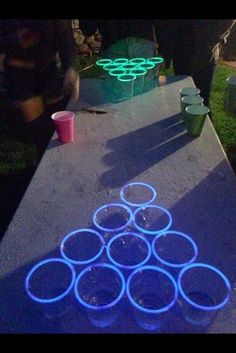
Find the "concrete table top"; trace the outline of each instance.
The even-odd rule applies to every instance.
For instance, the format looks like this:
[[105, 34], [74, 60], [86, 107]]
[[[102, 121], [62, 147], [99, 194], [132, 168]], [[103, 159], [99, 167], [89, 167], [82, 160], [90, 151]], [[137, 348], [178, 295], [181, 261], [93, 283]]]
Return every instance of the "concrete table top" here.
[[[37, 262], [50, 257], [60, 257], [59, 246], [65, 235], [75, 229], [92, 226], [92, 215], [99, 206], [111, 202], [119, 202], [119, 191], [124, 184], [133, 181], [147, 182], [156, 188], [158, 196], [154, 203], [166, 208], [171, 212], [173, 219], [172, 229], [180, 231], [190, 235], [197, 245], [199, 250], [197, 261], [217, 266], [229, 278], [234, 292], [236, 277], [236, 178], [210, 121], [207, 117], [202, 134], [199, 138], [192, 138], [186, 135], [186, 129], [180, 117], [179, 88], [195, 85], [190, 77], [169, 77], [165, 86], [157, 87], [132, 99], [114, 104], [108, 100], [101, 80], [87, 79], [81, 81], [81, 95], [79, 103], [69, 103], [68, 109], [75, 111], [76, 137], [74, 143], [64, 145], [59, 142], [55, 133], [0, 244], [0, 332], [9, 333], [147, 333], [134, 322], [127, 305], [121, 310], [119, 319], [111, 327], [100, 329], [92, 326], [83, 311], [75, 309], [55, 321], [46, 320], [27, 296], [24, 289], [24, 281], [28, 272]], [[236, 333], [236, 300], [234, 295], [232, 299], [217, 315], [214, 320], [203, 332], [219, 333]], [[184, 321], [177, 310], [172, 310], [167, 324], [160, 332], [173, 333], [185, 333], [200, 332], [197, 328]]]

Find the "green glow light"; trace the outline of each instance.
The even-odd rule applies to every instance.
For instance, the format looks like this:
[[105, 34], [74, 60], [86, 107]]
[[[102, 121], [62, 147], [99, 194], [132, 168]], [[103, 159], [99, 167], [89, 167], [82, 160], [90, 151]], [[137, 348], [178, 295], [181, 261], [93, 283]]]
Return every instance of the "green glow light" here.
[[144, 58], [137, 58], [139, 57], [130, 59], [130, 63], [141, 64], [146, 63], [146, 59]]
[[137, 77], [133, 74], [122, 74], [117, 77], [119, 81], [125, 82], [129, 82], [135, 80], [136, 78]]
[[116, 63], [121, 64], [125, 64], [129, 62], [130, 61], [126, 58], [116, 58], [118, 59], [114, 59], [113, 62], [113, 63], [118, 64]]
[[149, 64], [148, 62], [143, 64], [138, 65], [138, 67], [143, 68], [147, 70], [149, 69], [153, 69], [155, 66], [155, 64], [150, 62]]
[[138, 65], [134, 63], [128, 63], [121, 65], [121, 68], [124, 69], [130, 70], [137, 67]]
[[110, 59], [101, 59], [96, 61], [96, 65], [101, 66], [103, 66], [107, 64], [111, 64], [112, 62], [112, 60]]
[[139, 67], [135, 68], [134, 68], [130, 70], [130, 73], [134, 74], [136, 76], [141, 76], [146, 74], [147, 72], [147, 70], [143, 68]]
[[107, 64], [103, 66], [103, 69], [107, 71], [114, 70], [112, 69], [117, 69], [117, 65], [116, 65], [112, 63], [111, 64]]
[[109, 71], [109, 74], [112, 76], [118, 76], [122, 74], [125, 74], [126, 72], [126, 70], [121, 68], [115, 68], [117, 69], [113, 69]]
[[160, 64], [164, 62], [164, 59], [161, 57], [160, 57], [156, 56], [158, 57], [153, 57], [148, 59], [147, 62], [148, 63]]

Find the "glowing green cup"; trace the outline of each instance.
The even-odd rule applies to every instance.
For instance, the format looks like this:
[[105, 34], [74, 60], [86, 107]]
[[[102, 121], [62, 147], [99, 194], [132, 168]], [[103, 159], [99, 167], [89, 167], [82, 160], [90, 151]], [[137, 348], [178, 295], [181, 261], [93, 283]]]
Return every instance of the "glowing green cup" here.
[[146, 59], [144, 58], [139, 58], [138, 57], [130, 59], [130, 63], [139, 64], [137, 65], [141, 64], [146, 63]]
[[156, 79], [158, 76], [160, 71], [160, 67], [162, 63], [163, 65], [164, 60], [165, 59], [159, 56], [155, 56], [157, 57], [154, 57], [147, 59], [147, 63], [151, 63], [155, 64], [155, 68], [153, 70], [153, 77], [151, 78]]
[[134, 81], [136, 80], [136, 76], [133, 74], [122, 74], [118, 76], [118, 80], [120, 84], [120, 94], [121, 100], [126, 99], [128, 99], [132, 97], [134, 93]]
[[130, 61], [126, 58], [117, 58], [113, 60], [113, 62], [115, 65], [119, 64], [117, 65], [122, 65], [127, 63]]
[[144, 80], [146, 73], [147, 75], [147, 70], [144, 70], [146, 69], [139, 67], [137, 67], [130, 70], [130, 73], [135, 75], [136, 77], [135, 81], [134, 82], [134, 95], [142, 93], [144, 89]]
[[150, 90], [150, 89], [155, 87], [156, 83], [155, 84], [153, 78], [154, 74], [155, 64], [150, 62], [145, 62], [147, 63], [140, 64], [139, 67], [140, 68], [144, 69], [148, 72], [145, 74], [144, 81], [144, 91], [146, 91]]
[[96, 65], [104, 67], [103, 66], [105, 65], [113, 63], [112, 62], [112, 60], [110, 59], [101, 59], [96, 61]]

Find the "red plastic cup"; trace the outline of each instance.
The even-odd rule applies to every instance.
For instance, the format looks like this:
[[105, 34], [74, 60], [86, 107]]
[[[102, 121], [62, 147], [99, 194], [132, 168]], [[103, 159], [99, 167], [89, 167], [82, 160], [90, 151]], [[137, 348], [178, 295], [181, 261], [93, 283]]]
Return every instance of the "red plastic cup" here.
[[62, 143], [66, 143], [74, 141], [74, 118], [75, 114], [73, 112], [69, 111], [59, 111], [51, 115], [51, 117], [53, 120], [59, 139]]

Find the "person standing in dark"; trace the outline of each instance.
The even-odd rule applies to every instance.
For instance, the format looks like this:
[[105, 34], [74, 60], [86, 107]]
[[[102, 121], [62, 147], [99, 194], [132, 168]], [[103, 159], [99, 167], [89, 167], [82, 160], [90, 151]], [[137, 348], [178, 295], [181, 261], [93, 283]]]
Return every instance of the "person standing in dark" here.
[[16, 20], [9, 20], [5, 19], [0, 21], [0, 52], [5, 54], [4, 66], [5, 70], [5, 79], [8, 97], [13, 104], [22, 114], [22, 118], [26, 128], [31, 136], [33, 140], [42, 141], [45, 134], [48, 135], [47, 131], [53, 132], [53, 126], [50, 117], [51, 113], [55, 111], [64, 109], [66, 102], [65, 98], [71, 95], [78, 100], [79, 92], [79, 77], [74, 68], [75, 58], [75, 45], [70, 20], [28, 20], [24, 19]]
[[159, 46], [159, 53], [164, 56], [166, 65], [167, 68], [173, 60], [174, 75], [188, 75], [192, 77], [195, 84], [201, 91], [201, 95], [204, 99], [204, 104], [208, 106], [210, 105], [210, 96], [212, 83], [216, 66], [219, 56], [221, 46], [225, 44], [231, 30], [235, 23], [235, 20], [212, 19], [176, 20], [158, 20], [157, 27], [157, 39]]
[[81, 29], [87, 36], [91, 36], [98, 29], [102, 37], [102, 46], [101, 57], [117, 57], [124, 56], [128, 58], [135, 56], [141, 55], [145, 57], [149, 57], [154, 55], [156, 50], [153, 32], [154, 20], [138, 19], [103, 19], [87, 20], [83, 19], [79, 20]]

